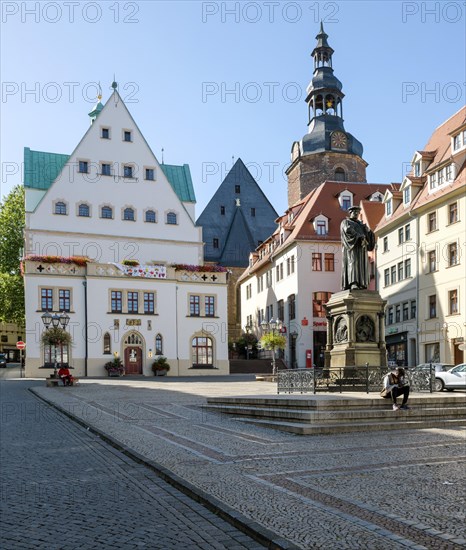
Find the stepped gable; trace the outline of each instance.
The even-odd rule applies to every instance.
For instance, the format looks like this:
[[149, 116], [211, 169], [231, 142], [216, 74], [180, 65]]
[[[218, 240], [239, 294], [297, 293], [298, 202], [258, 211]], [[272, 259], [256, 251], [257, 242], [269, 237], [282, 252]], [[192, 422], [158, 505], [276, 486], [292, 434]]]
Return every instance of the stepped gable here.
[[203, 228], [204, 252], [205, 261], [218, 263], [231, 267], [247, 267], [249, 254], [274, 231], [277, 213], [241, 159], [239, 157], [195, 223]]

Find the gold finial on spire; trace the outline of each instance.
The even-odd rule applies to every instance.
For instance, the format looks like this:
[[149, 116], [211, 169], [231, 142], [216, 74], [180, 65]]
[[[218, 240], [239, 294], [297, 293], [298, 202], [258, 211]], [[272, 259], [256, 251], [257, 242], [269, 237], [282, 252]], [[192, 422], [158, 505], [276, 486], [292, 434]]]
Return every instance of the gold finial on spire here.
[[101, 101], [102, 97], [102, 91], [100, 81], [99, 81], [98, 85], [99, 91], [97, 97], [99, 102]]

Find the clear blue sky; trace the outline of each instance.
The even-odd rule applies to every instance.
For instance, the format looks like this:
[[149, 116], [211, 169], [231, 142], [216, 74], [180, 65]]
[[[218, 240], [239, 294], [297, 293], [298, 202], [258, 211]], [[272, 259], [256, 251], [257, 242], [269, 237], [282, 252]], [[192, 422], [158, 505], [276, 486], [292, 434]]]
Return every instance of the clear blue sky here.
[[87, 114], [95, 103], [96, 81], [101, 83], [105, 102], [115, 73], [121, 94], [158, 159], [163, 146], [166, 163], [190, 165], [198, 202], [198, 216], [217, 188], [235, 156], [243, 159], [279, 213], [286, 208], [286, 182], [281, 172], [289, 163], [291, 144], [307, 132], [307, 108], [304, 100], [306, 87], [312, 77], [311, 53], [321, 18], [334, 51], [334, 73], [343, 82], [345, 127], [363, 143], [369, 182], [399, 182], [415, 150], [423, 148], [433, 130], [465, 104], [465, 42], [466, 6], [463, 2], [344, 1], [340, 2], [199, 2], [193, 1], [81, 2], [75, 7], [59, 2], [41, 2], [37, 13], [30, 13], [36, 3], [2, 1], [1, 57], [2, 79], [1, 126], [2, 196], [22, 180], [20, 172], [9, 175], [16, 165], [21, 166], [24, 148], [70, 154], [90, 124]]

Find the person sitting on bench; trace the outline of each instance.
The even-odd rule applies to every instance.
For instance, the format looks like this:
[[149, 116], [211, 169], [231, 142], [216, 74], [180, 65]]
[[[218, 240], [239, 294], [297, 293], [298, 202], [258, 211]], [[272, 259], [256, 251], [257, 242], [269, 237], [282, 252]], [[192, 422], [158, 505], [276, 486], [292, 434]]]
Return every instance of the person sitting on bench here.
[[[394, 411], [401, 409], [408, 410], [411, 408], [407, 405], [409, 394], [409, 386], [405, 380], [405, 370], [401, 367], [397, 367], [396, 369], [384, 377], [384, 387], [385, 393], [384, 397], [391, 397]], [[401, 408], [397, 403], [397, 397], [403, 394], [403, 398]]]
[[73, 378], [68, 368], [63, 366], [62, 366], [58, 372], [59, 377], [62, 379], [64, 387], [65, 385], [71, 386], [73, 383]]

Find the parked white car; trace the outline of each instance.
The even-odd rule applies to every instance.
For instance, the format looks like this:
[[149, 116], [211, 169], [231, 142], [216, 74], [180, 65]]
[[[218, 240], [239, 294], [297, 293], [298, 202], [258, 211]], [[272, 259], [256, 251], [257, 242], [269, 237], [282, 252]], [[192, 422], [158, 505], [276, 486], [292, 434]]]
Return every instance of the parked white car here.
[[456, 366], [445, 372], [435, 372], [435, 391], [441, 391], [445, 388], [447, 391], [451, 391], [454, 389], [459, 389], [466, 390], [466, 363], [463, 363]]

